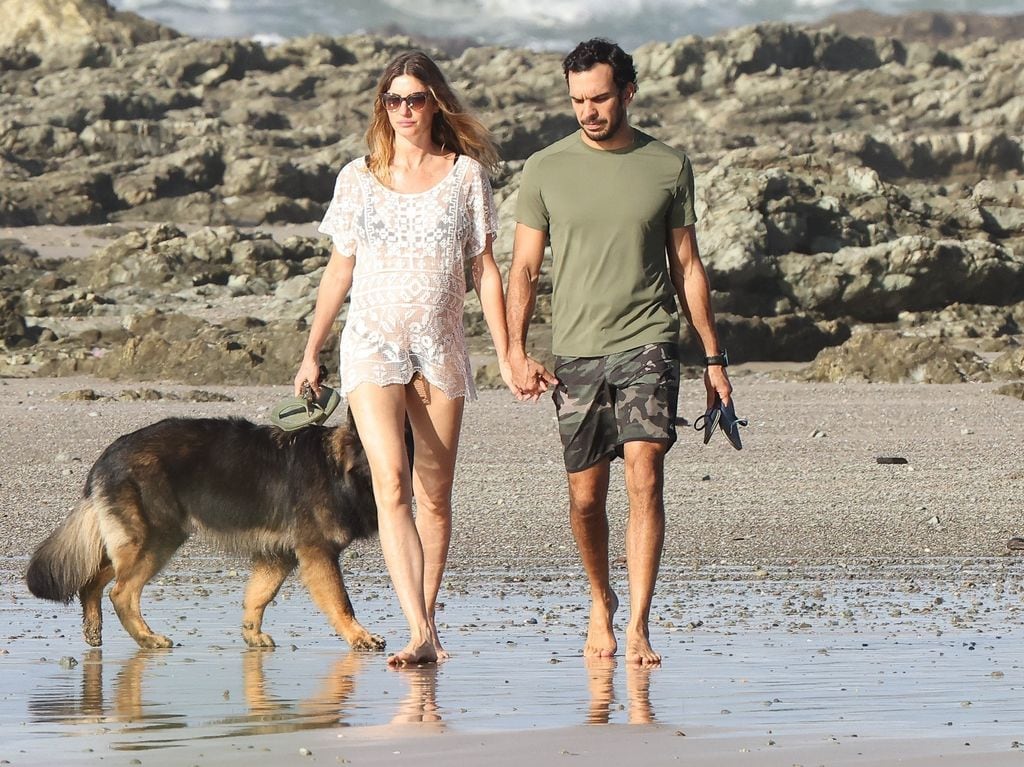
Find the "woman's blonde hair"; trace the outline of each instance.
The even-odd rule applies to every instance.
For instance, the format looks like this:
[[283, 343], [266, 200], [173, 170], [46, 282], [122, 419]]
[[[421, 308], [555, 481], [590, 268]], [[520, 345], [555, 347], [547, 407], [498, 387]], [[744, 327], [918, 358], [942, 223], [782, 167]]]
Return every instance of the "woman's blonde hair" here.
[[371, 122], [366, 135], [369, 152], [368, 167], [385, 185], [390, 183], [390, 169], [394, 156], [394, 132], [380, 96], [387, 92], [396, 78], [403, 75], [412, 76], [424, 83], [438, 107], [433, 120], [432, 139], [438, 146], [475, 158], [492, 176], [497, 170], [499, 156], [488, 129], [476, 118], [465, 110], [435, 62], [422, 51], [409, 51], [399, 55], [388, 64], [381, 76], [376, 91]]

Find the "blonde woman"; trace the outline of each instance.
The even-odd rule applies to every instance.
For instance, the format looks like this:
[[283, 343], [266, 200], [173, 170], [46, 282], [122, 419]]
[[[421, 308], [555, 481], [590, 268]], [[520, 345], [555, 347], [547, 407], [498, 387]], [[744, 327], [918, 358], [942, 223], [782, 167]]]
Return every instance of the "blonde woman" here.
[[[333, 240], [333, 251], [321, 281], [308, 342], [295, 381], [296, 394], [305, 380], [318, 384], [318, 355], [350, 290], [351, 302], [340, 344], [340, 391], [346, 395], [370, 464], [383, 554], [411, 635], [407, 646], [387, 659], [393, 665], [431, 663], [448, 656], [437, 633], [434, 611], [448, 552], [451, 530], [451, 494], [464, 401], [476, 397], [463, 331], [466, 259], [471, 262], [471, 273], [506, 384], [510, 380], [502, 280], [491, 250], [497, 223], [488, 174], [497, 164], [497, 153], [484, 126], [464, 110], [435, 63], [421, 51], [400, 54], [385, 68], [378, 85], [367, 139], [369, 155], [346, 164], [338, 176], [334, 196], [319, 230]], [[403, 432], [407, 417], [414, 437], [414, 460], [410, 467]]]

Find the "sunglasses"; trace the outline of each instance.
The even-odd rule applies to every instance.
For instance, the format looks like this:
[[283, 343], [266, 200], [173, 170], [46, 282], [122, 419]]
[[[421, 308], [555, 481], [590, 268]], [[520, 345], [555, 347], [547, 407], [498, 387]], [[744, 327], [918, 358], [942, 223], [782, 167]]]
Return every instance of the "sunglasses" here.
[[383, 93], [380, 97], [381, 102], [387, 111], [395, 111], [399, 109], [403, 102], [413, 111], [420, 111], [424, 109], [430, 98], [430, 94], [426, 92], [415, 92], [404, 97], [391, 93]]

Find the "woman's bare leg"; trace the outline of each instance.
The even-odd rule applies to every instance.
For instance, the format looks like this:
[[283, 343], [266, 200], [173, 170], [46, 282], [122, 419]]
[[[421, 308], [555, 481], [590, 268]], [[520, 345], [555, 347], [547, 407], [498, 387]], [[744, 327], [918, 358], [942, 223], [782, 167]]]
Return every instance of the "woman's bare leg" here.
[[349, 394], [348, 402], [370, 465], [382, 550], [395, 591], [410, 629], [410, 641], [404, 649], [389, 657], [388, 664], [397, 665], [436, 662], [437, 656], [424, 597], [424, 563], [423, 550], [412, 512], [412, 482], [405, 442], [406, 396], [405, 386], [395, 385], [382, 387], [363, 382]]
[[416, 524], [422, 547], [424, 566], [423, 595], [435, 647], [440, 659], [447, 657], [437, 633], [435, 614], [436, 601], [443, 577], [451, 535], [451, 495], [465, 398], [450, 399], [425, 379], [418, 375], [407, 388], [407, 410], [413, 430], [415, 449], [412, 477], [416, 506]]

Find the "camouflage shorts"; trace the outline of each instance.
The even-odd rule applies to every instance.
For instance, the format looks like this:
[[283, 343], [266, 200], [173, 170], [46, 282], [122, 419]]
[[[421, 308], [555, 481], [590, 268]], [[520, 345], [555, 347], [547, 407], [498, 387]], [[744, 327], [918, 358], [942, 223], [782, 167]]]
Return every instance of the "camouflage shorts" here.
[[679, 385], [679, 361], [675, 344], [653, 344], [602, 357], [556, 357], [554, 372], [559, 381], [553, 393], [566, 467], [569, 472], [581, 471], [607, 458], [623, 455], [623, 443], [630, 441], [659, 441], [671, 446], [676, 440], [675, 426]]

